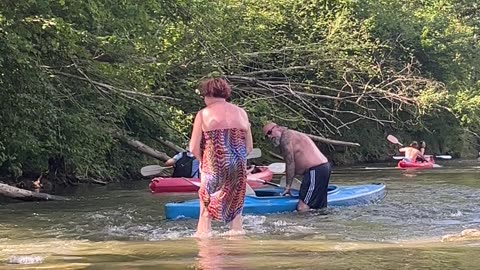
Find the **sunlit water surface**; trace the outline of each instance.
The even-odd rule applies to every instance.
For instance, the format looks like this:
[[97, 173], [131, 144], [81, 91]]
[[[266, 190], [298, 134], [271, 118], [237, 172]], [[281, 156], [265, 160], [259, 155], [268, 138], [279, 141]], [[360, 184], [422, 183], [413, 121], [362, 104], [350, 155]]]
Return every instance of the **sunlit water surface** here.
[[344, 185], [384, 182], [387, 186], [387, 197], [373, 205], [330, 209], [325, 213], [292, 213], [258, 216], [245, 216], [244, 221], [246, 236], [230, 237], [222, 235], [228, 228], [219, 222], [214, 224], [215, 238], [207, 240], [196, 240], [190, 236], [195, 232], [196, 220], [165, 221], [163, 205], [167, 202], [195, 198], [197, 194], [178, 194], [158, 195], [150, 194], [147, 188], [148, 181], [141, 180], [127, 186], [88, 187], [77, 190], [72, 194], [73, 200], [64, 202], [45, 202], [0, 204], [0, 269], [478, 269], [480, 264], [480, 233], [472, 229], [480, 229], [480, 169], [478, 162], [442, 162], [443, 168], [420, 171], [402, 171], [393, 168], [394, 164], [381, 164], [334, 169], [331, 184]]

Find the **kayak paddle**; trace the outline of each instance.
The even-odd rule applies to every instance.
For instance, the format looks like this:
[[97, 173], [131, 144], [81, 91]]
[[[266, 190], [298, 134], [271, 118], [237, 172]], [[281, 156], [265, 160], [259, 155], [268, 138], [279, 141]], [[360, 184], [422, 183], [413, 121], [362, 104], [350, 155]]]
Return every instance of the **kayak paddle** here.
[[[143, 177], [152, 176], [154, 176], [160, 174], [163, 170], [168, 169], [173, 167], [169, 166], [171, 167], [163, 167], [159, 165], [147, 165], [149, 166], [142, 167], [140, 171]], [[249, 159], [258, 158], [262, 156], [261, 149], [257, 148], [253, 148], [252, 150], [247, 157], [247, 159]], [[275, 167], [274, 165], [274, 169], [279, 167]]]
[[147, 165], [149, 166], [142, 167], [140, 171], [140, 172], [142, 175], [143, 176], [152, 176], [160, 174], [163, 170], [168, 169], [173, 167], [169, 166], [171, 167], [164, 167], [157, 165]]
[[437, 155], [434, 157], [441, 159], [452, 159], [452, 156], [450, 155]]
[[278, 187], [285, 188], [280, 185], [272, 182], [271, 182], [260, 179], [254, 179], [250, 178], [249, 180], [248, 178], [248, 181], [252, 181], [259, 182], [264, 184], [273, 186]]
[[397, 145], [403, 146], [403, 144], [401, 144], [397, 138], [392, 135], [388, 135], [387, 138], [388, 141], [394, 144], [399, 144]]
[[253, 148], [251, 152], [247, 155], [247, 159], [251, 159], [258, 158], [262, 156], [262, 153], [260, 148]]
[[[452, 156], [450, 155], [435, 155], [435, 158], [444, 159], [452, 159]], [[393, 156], [393, 159], [397, 160], [401, 160], [404, 159], [404, 156]], [[426, 158], [430, 155], [425, 155], [425, 159]]]
[[280, 163], [273, 163], [267, 166], [255, 166], [258, 167], [267, 168], [269, 170], [273, 173], [276, 174], [281, 174], [285, 173], [286, 168], [286, 164], [284, 163], [278, 162]]
[[[255, 196], [256, 194], [255, 192], [247, 182], [246, 184], [246, 191], [245, 195], [251, 195]], [[182, 177], [182, 179], [200, 188], [201, 184], [200, 182], [195, 182], [188, 179], [189, 178]], [[255, 178], [254, 182], [256, 180]], [[250, 180], [249, 178], [248, 180]]]

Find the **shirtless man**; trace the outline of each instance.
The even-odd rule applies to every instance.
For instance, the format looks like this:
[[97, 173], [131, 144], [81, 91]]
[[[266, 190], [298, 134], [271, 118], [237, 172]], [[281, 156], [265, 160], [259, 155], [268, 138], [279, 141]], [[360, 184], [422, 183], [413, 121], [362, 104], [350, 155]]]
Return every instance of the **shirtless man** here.
[[275, 147], [279, 147], [282, 155], [286, 163], [286, 185], [285, 190], [282, 195], [291, 195], [291, 186], [295, 175], [303, 175], [303, 179], [299, 193], [299, 201], [297, 205], [298, 212], [306, 211], [310, 209], [318, 209], [327, 207], [327, 197], [328, 185], [331, 172], [330, 164], [327, 159], [320, 151], [311, 139], [303, 133], [288, 129], [271, 122], [263, 126], [263, 132], [268, 140], [269, 138]]
[[421, 161], [426, 161], [425, 157], [423, 155], [418, 149], [418, 143], [415, 141], [414, 141], [409, 145], [411, 146], [401, 148], [400, 147], [399, 152], [403, 152], [405, 153], [405, 157], [404, 159], [408, 162], [416, 162], [418, 157]]

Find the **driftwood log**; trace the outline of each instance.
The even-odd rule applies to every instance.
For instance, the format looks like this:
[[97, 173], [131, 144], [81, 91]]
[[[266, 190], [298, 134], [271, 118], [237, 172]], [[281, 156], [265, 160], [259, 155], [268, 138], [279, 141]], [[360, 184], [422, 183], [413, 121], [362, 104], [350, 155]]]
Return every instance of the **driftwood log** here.
[[171, 158], [165, 153], [159, 151], [139, 141], [122, 135], [116, 134], [115, 133], [115, 137], [119, 139], [121, 141], [137, 151], [138, 151], [152, 157], [165, 162], [166, 161]]
[[10, 198], [19, 200], [28, 201], [48, 201], [52, 200], [61, 201], [69, 200], [68, 198], [60, 196], [48, 194], [47, 193], [33, 192], [28, 190], [22, 189], [5, 184], [0, 184], [0, 195]]

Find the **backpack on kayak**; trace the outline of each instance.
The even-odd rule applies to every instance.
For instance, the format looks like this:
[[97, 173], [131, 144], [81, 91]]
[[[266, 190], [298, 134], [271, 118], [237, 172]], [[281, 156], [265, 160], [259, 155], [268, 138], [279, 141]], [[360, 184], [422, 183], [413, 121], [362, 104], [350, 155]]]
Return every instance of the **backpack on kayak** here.
[[175, 162], [174, 169], [172, 176], [175, 177], [188, 177], [188, 178], [192, 177], [192, 167], [195, 157], [193, 157], [189, 156], [187, 152], [183, 152], [181, 158]]

